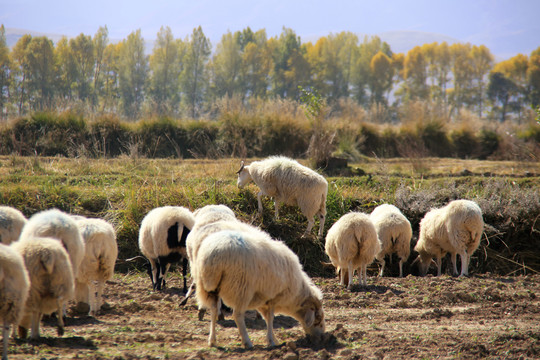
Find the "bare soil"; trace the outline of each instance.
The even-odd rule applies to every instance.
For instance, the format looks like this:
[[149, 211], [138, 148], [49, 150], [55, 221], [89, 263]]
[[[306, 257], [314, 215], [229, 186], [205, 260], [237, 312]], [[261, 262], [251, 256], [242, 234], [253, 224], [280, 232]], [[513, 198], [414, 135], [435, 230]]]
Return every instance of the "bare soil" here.
[[310, 343], [295, 319], [279, 315], [275, 322], [275, 334], [280, 344], [274, 348], [267, 348], [265, 342], [265, 322], [249, 312], [246, 322], [249, 334], [255, 346], [254, 350], [243, 350], [235, 323], [230, 316], [219, 322], [217, 330], [218, 348], [208, 348], [209, 315], [200, 322], [195, 299], [190, 299], [184, 307], [178, 306], [183, 298], [181, 276], [176, 273], [169, 274], [167, 289], [162, 292], [150, 292], [150, 282], [145, 273], [118, 274], [106, 287], [105, 304], [97, 317], [78, 315], [72, 306], [66, 320], [66, 334], [57, 338], [54, 318], [44, 320], [41, 328], [42, 338], [38, 341], [10, 339], [9, 359], [250, 359], [430, 359], [434, 358], [449, 359], [540, 359], [540, 275], [509, 277], [487, 274], [475, 275], [469, 278], [408, 276], [404, 278], [371, 277], [366, 288], [357, 285], [349, 292], [333, 278], [313, 278], [324, 292], [324, 306], [327, 332], [321, 343]]

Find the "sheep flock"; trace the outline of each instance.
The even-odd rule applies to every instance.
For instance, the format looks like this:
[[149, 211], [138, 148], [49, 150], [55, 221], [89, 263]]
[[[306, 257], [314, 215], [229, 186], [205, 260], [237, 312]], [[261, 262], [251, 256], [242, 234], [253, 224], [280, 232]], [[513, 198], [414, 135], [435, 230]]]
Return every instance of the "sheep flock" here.
[[[152, 291], [158, 294], [167, 287], [165, 278], [172, 263], [182, 262], [184, 305], [192, 293], [196, 294], [200, 320], [206, 309], [210, 314], [208, 346], [219, 346], [216, 325], [222, 303], [231, 308], [243, 347], [253, 348], [245, 323], [245, 311], [256, 310], [267, 324], [267, 346], [274, 347], [278, 342], [273, 333], [274, 314], [285, 314], [297, 320], [309, 339], [316, 342], [325, 333], [324, 301], [322, 292], [306, 273], [297, 255], [280, 239], [275, 238], [255, 224], [239, 219], [232, 209], [222, 204], [211, 204], [195, 210], [180, 206], [166, 206], [153, 208], [141, 220], [138, 243], [139, 249], [147, 264]], [[280, 203], [298, 206], [308, 222], [305, 234], [298, 241], [306, 241], [315, 223], [314, 216], [319, 220], [318, 240], [338, 275], [342, 286], [352, 290], [354, 274], [358, 274], [358, 287], [368, 287], [367, 267], [374, 262], [379, 276], [383, 276], [387, 258], [391, 261], [394, 253], [399, 259], [399, 277], [404, 276], [403, 264], [409, 260], [413, 244], [420, 276], [426, 275], [433, 263], [437, 276], [442, 274], [441, 265], [443, 256], [450, 254], [452, 274], [457, 276], [457, 254], [461, 255], [461, 276], [467, 276], [471, 256], [479, 245], [484, 226], [481, 208], [471, 200], [453, 200], [442, 208], [429, 211], [420, 223], [418, 242], [411, 244], [413, 231], [409, 220], [392, 204], [381, 204], [370, 215], [357, 211], [344, 214], [328, 228], [324, 240], [328, 183], [323, 176], [291, 159], [283, 157], [273, 157], [247, 165], [242, 162], [238, 175], [237, 186], [243, 189], [251, 180], [260, 190], [257, 194], [259, 215], [263, 212], [261, 196], [272, 196], [275, 201], [275, 222], [278, 218]], [[34, 340], [40, 337], [39, 328], [42, 316], [55, 313], [59, 337], [65, 333], [64, 320], [67, 305], [87, 304], [85, 315], [99, 317], [104, 289], [108, 280], [112, 279], [118, 255], [115, 226], [103, 219], [92, 219], [51, 209], [34, 214], [27, 219], [19, 210], [0, 205], [0, 319], [3, 323], [3, 359], [7, 359], [9, 331], [13, 325], [12, 337], [25, 338], [29, 329]]]

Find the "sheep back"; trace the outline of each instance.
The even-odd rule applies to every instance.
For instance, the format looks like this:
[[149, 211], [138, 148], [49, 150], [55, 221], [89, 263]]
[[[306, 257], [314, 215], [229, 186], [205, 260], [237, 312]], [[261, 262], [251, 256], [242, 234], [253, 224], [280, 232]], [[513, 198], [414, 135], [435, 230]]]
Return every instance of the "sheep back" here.
[[50, 209], [34, 214], [28, 221], [21, 233], [20, 240], [23, 241], [28, 238], [41, 237], [48, 237], [53, 238], [60, 242], [67, 251], [72, 267], [73, 274], [78, 274], [78, 271], [85, 254], [85, 249], [83, 240], [78, 227], [74, 219], [69, 215], [57, 209]]
[[67, 301], [73, 297], [74, 291], [74, 279], [71, 262], [67, 253], [61, 243], [57, 240], [52, 238], [36, 237], [32, 237], [13, 243], [11, 246], [22, 255], [30, 280], [30, 286], [28, 298], [26, 302], [26, 313], [33, 312], [48, 314], [61, 309], [57, 309], [57, 298]]
[[202, 242], [196, 261], [197, 267], [200, 272], [196, 280], [197, 297], [200, 304], [210, 307], [209, 294], [218, 291], [225, 304], [241, 311], [257, 308], [271, 302], [275, 307], [275, 311], [295, 317], [300, 321], [296, 312], [305, 300], [312, 297], [322, 302], [322, 294], [303, 270], [297, 256], [284, 244], [279, 241], [269, 240], [254, 233], [225, 230], [210, 235]]
[[182, 256], [186, 256], [185, 244], [182, 239], [186, 234], [186, 228], [191, 231], [195, 220], [193, 215], [188, 209], [178, 206], [165, 206], [152, 209], [142, 220], [139, 237], [139, 248], [145, 257], [155, 259], [162, 256], [167, 256], [172, 252], [177, 252], [182, 254]]
[[358, 212], [352, 212], [342, 216], [328, 231], [326, 238], [325, 250], [335, 267], [341, 269], [348, 268], [348, 264], [352, 263], [355, 268], [365, 265], [370, 264], [380, 250], [380, 246], [374, 226], [368, 215]]
[[77, 278], [81, 282], [96, 281], [105, 281], [111, 279], [114, 273], [114, 268], [118, 253], [115, 230], [112, 225], [103, 219], [87, 218], [81, 218], [76, 221], [85, 244], [85, 255], [81, 264]]
[[306, 217], [313, 217], [320, 209], [324, 216], [326, 213], [325, 203], [328, 189], [328, 184], [325, 178], [313, 170], [300, 164], [296, 161], [286, 157], [276, 156], [260, 161], [252, 162], [249, 166], [249, 172], [251, 177], [256, 184], [266, 195], [273, 197], [279, 202], [282, 202], [288, 205], [298, 205]]
[[383, 257], [394, 252], [402, 259], [407, 259], [410, 254], [410, 244], [412, 236], [412, 228], [409, 221], [396, 206], [389, 204], [382, 204], [374, 209], [370, 216], [376, 230], [381, 246], [381, 250], [377, 256], [379, 258]]
[[18, 210], [14, 208], [7, 206], [0, 206], [0, 243], [8, 245], [17, 240], [23, 228], [27, 221], [26, 217]]
[[0, 322], [10, 324], [17, 324], [20, 320], [28, 295], [30, 284], [30, 280], [21, 254], [11, 247], [0, 243]]

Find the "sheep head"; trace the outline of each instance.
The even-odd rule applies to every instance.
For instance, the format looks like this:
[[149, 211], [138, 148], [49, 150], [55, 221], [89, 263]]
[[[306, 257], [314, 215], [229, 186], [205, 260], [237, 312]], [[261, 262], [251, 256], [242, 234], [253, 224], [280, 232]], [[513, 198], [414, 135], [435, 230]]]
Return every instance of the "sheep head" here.
[[323, 334], [325, 330], [325, 325], [324, 314], [321, 300], [314, 296], [310, 296], [303, 302], [297, 314], [297, 319], [302, 325], [306, 334], [311, 337], [320, 338]]
[[243, 161], [242, 160], [240, 169], [237, 172], [238, 175], [237, 186], [241, 189], [252, 180], [249, 170], [249, 166], [245, 166]]

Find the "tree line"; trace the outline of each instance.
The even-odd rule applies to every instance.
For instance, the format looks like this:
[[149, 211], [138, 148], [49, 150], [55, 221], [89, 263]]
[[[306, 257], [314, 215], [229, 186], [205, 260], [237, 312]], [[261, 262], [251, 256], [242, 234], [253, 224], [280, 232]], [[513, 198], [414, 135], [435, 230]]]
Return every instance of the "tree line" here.
[[117, 113], [128, 119], [137, 119], [148, 115], [197, 118], [212, 116], [213, 106], [218, 99], [235, 97], [241, 101], [285, 98], [299, 100], [302, 89], [315, 88], [333, 112], [343, 111], [351, 102], [367, 109], [383, 109], [381, 122], [395, 122], [400, 120], [399, 106], [416, 100], [427, 101], [439, 110], [445, 118], [457, 118], [463, 109], [490, 120], [522, 119], [529, 110], [540, 106], [540, 47], [529, 55], [520, 54], [510, 59], [497, 63], [489, 49], [483, 45], [435, 43], [418, 46], [405, 53], [394, 53], [388, 44], [376, 36], [360, 39], [352, 32], [343, 32], [319, 38], [315, 43], [302, 41], [292, 29], [284, 28], [279, 36], [269, 38], [264, 29], [254, 32], [249, 28], [224, 34], [214, 49], [200, 26], [184, 39], [174, 38], [170, 27], [161, 27], [150, 54], [145, 51], [145, 43], [140, 30], [134, 31], [125, 39], [114, 44], [109, 40], [107, 26], [100, 27], [94, 36], [82, 34], [70, 39], [64, 37], [55, 44], [48, 37], [23, 35], [11, 50], [7, 45], [4, 26], [0, 27], [0, 102], [3, 118], [20, 116], [37, 111], [51, 110], [80, 109], [86, 114]]

